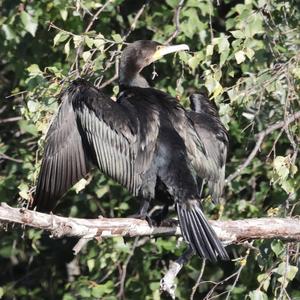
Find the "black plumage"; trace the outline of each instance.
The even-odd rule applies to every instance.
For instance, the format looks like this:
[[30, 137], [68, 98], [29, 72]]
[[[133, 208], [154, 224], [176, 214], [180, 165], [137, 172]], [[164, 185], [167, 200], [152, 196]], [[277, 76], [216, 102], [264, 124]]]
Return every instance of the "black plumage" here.
[[[180, 225], [184, 238], [199, 255], [214, 261], [219, 257], [223, 259], [228, 259], [227, 253], [203, 214], [200, 203], [200, 193], [203, 180], [207, 180], [212, 193], [215, 199], [219, 198], [224, 179], [223, 175], [227, 144], [220, 142], [220, 149], [210, 147], [219, 146], [219, 134], [226, 134], [214, 109], [206, 102], [200, 110], [186, 111], [175, 98], [161, 91], [149, 87], [148, 82], [139, 74], [143, 68], [168, 53], [188, 49], [186, 45], [172, 46], [162, 46], [156, 42], [146, 41], [138, 41], [128, 46], [122, 53], [120, 64], [120, 93], [116, 102], [104, 95], [101, 91], [82, 79], [75, 80], [62, 94], [62, 104], [47, 134], [45, 151], [33, 204], [38, 210], [50, 211], [54, 208], [57, 201], [73, 184], [86, 175], [92, 164], [124, 186], [135, 196], [144, 199], [142, 211], [146, 212], [150, 201], [162, 190], [169, 195], [168, 200], [172, 199], [175, 203]], [[208, 118], [210, 122], [202, 121], [203, 117]], [[195, 94], [191, 101], [197, 103]], [[212, 142], [206, 141], [208, 137]]]
[[[218, 203], [223, 190], [225, 178], [225, 166], [227, 154], [228, 142], [228, 133], [221, 121], [215, 104], [211, 101], [208, 98], [203, 92], [198, 94], [194, 94], [190, 97], [191, 107], [192, 110], [188, 114], [194, 125], [195, 130], [203, 143], [206, 151], [206, 155], [209, 160], [214, 162], [214, 167], [217, 170], [218, 176], [213, 179], [207, 180], [210, 193], [214, 202]], [[202, 182], [202, 178], [200, 173], [199, 182]], [[202, 191], [202, 186], [199, 187]]]

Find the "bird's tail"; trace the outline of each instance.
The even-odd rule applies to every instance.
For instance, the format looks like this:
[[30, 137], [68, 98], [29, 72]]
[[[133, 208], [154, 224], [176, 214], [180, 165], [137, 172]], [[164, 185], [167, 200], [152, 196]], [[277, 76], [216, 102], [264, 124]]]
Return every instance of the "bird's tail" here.
[[177, 203], [176, 207], [179, 219], [180, 226], [184, 239], [190, 244], [193, 249], [199, 256], [207, 259], [211, 261], [217, 261], [217, 256], [223, 260], [229, 260], [228, 254], [212, 228], [209, 224], [200, 207], [198, 203], [194, 204], [196, 200], [190, 200], [189, 204], [183, 204]]

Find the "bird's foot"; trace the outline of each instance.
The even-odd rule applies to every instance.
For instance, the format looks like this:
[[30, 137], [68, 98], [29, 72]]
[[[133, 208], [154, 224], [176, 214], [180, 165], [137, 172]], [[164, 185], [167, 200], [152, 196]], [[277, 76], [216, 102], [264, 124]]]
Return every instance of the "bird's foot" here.
[[175, 219], [167, 219], [163, 220], [160, 224], [160, 226], [165, 227], [163, 226], [168, 227], [175, 227], [179, 225], [179, 221]]
[[148, 213], [146, 214], [137, 214], [139, 213], [131, 215], [130, 214], [129, 218], [133, 218], [142, 220], [146, 220], [149, 226], [152, 227], [153, 227], [154, 224], [152, 223], [155, 223], [153, 219], [152, 219]]
[[168, 205], [165, 205], [163, 208], [155, 211], [153, 213], [151, 216], [152, 220], [155, 221], [156, 226], [161, 226], [165, 220], [168, 214], [169, 209]]

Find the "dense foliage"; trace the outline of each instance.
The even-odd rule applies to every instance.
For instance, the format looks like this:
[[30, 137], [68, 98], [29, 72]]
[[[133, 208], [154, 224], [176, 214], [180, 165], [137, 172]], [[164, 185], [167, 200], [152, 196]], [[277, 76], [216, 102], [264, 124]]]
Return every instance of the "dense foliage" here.
[[[80, 75], [105, 88], [108, 94], [117, 95], [116, 81], [107, 81], [114, 76], [119, 53], [125, 43], [139, 39], [152, 39], [164, 43], [176, 30], [176, 11], [179, 18], [179, 31], [171, 43], [187, 43], [192, 51], [169, 57], [157, 63], [154, 70], [158, 75], [153, 81], [153, 85], [177, 97], [185, 104], [189, 95], [205, 86], [217, 104], [224, 123], [230, 130], [230, 151], [228, 156], [227, 175], [240, 171], [229, 178], [224, 194], [225, 206], [213, 207], [208, 198], [205, 203], [206, 213], [213, 219], [235, 219], [268, 216], [295, 216], [299, 214], [300, 177], [298, 151], [300, 138], [300, 123], [296, 121], [269, 132], [258, 146], [254, 156], [249, 156], [264, 129], [300, 110], [299, 90], [300, 74], [300, 32], [299, 27], [300, 13], [297, 1], [269, 0], [221, 1], [199, 0], [185, 0], [181, 9], [177, 0], [149, 1], [112, 0], [108, 1], [78, 0], [1, 0], [0, 26], [0, 92], [1, 96], [0, 115], [0, 200], [14, 206], [21, 200], [29, 200], [31, 189], [35, 184], [43, 147], [43, 139], [49, 123], [59, 104], [56, 97], [68, 82]], [[92, 240], [75, 258], [71, 251], [77, 240], [68, 239], [52, 240], [42, 231], [10, 226], [1, 232], [0, 247], [0, 299], [163, 299], [159, 292], [159, 282], [169, 263], [181, 254], [185, 246], [174, 238], [110, 239], [97, 242]], [[258, 240], [253, 242], [227, 247], [233, 261], [213, 265], [194, 257], [178, 276], [177, 299], [294, 299], [300, 297], [299, 246], [294, 243]], [[114, 182], [96, 171], [67, 194], [55, 212], [60, 214], [81, 217], [113, 216], [124, 217], [136, 212], [138, 205], [127, 192]], [[248, 157], [249, 163], [245, 168], [240, 166]], [[152, 78], [151, 67], [148, 76]]]

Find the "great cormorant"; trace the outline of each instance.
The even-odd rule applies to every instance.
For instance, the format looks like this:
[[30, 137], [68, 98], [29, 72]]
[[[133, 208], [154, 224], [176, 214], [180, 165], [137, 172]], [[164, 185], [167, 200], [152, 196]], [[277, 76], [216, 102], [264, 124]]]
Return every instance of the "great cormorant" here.
[[[145, 201], [140, 212], [146, 215], [150, 200], [156, 197], [155, 192], [164, 189], [175, 203], [181, 229], [184, 238], [198, 255], [216, 261], [218, 255], [222, 259], [228, 259], [227, 253], [203, 214], [200, 202], [203, 179], [208, 181], [212, 194], [219, 198], [220, 181], [223, 181], [224, 153], [220, 154], [219, 142], [216, 129], [220, 124], [214, 110], [206, 112], [206, 106], [194, 112], [185, 110], [176, 99], [161, 91], [149, 87], [148, 83], [140, 73], [142, 69], [166, 54], [189, 49], [186, 45], [165, 46], [153, 41], [137, 41], [127, 46], [122, 53], [120, 61], [119, 80], [120, 92], [116, 102], [104, 95], [102, 91], [82, 79], [75, 80], [61, 95], [62, 104], [47, 133], [43, 160], [32, 206], [41, 211], [51, 211], [55, 206], [58, 199], [73, 185], [88, 173], [92, 164], [126, 188], [135, 196]], [[208, 118], [206, 122], [201, 120], [201, 116]]]

